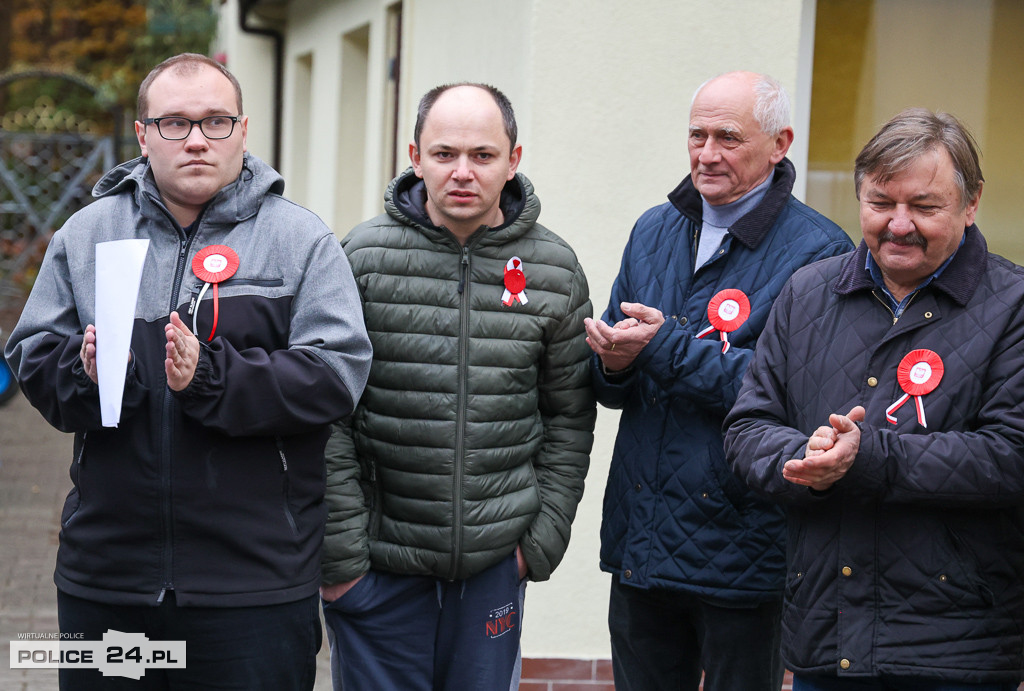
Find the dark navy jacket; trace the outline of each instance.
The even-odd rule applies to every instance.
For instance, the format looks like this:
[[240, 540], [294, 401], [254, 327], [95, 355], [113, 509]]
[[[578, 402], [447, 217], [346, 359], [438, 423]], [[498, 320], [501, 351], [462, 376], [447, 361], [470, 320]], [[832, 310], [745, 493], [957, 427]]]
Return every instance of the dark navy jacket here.
[[[630, 586], [678, 589], [735, 604], [757, 603], [781, 596], [784, 571], [784, 516], [776, 506], [752, 494], [730, 472], [723, 455], [722, 422], [733, 402], [772, 304], [788, 278], [805, 264], [853, 250], [853, 243], [839, 227], [791, 196], [795, 169], [785, 158], [776, 168], [774, 180], [759, 206], [735, 223], [712, 259], [694, 273], [694, 239], [701, 226], [702, 201], [688, 176], [669, 196], [670, 202], [649, 210], [638, 219], [627, 245], [604, 320], [610, 324], [623, 319], [620, 302], [638, 302], [662, 310], [667, 320], [626, 374], [605, 375], [595, 354], [592, 369], [598, 401], [622, 412], [604, 500], [600, 566]], [[749, 298], [751, 316], [727, 337], [730, 345], [726, 353], [717, 332], [700, 339], [696, 335], [709, 325], [708, 304], [723, 289], [739, 289]]]
[[[915, 677], [969, 683], [1018, 682], [1024, 677], [1024, 269], [988, 252], [981, 233], [971, 225], [963, 245], [941, 275], [915, 295], [896, 322], [864, 268], [867, 250], [864, 244], [850, 257], [825, 261], [798, 272], [777, 300], [736, 404], [727, 421], [726, 449], [735, 472], [761, 494], [785, 505], [789, 518], [789, 564], [782, 628], [782, 654], [788, 669], [806, 674], [861, 678]], [[834, 412], [848, 412], [855, 404], [866, 407], [858, 453], [847, 474], [824, 494], [785, 481], [780, 470], [786, 460], [803, 457], [808, 436]], [[924, 416], [919, 418], [915, 399], [886, 414], [904, 393], [897, 370], [906, 356], [917, 350], [930, 350], [942, 361], [943, 371], [932, 390], [919, 397]]]

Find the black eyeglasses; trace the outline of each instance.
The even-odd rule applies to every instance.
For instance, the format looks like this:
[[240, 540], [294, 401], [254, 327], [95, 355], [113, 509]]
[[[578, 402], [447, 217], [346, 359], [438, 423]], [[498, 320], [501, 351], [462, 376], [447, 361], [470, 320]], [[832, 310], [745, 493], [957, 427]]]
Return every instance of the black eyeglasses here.
[[215, 115], [196, 120], [177, 116], [171, 116], [156, 118], [147, 118], [143, 120], [144, 125], [156, 124], [159, 133], [164, 139], [174, 141], [186, 139], [190, 134], [194, 125], [199, 125], [202, 134], [209, 139], [217, 140], [229, 138], [233, 132], [235, 124], [239, 121], [241, 116]]

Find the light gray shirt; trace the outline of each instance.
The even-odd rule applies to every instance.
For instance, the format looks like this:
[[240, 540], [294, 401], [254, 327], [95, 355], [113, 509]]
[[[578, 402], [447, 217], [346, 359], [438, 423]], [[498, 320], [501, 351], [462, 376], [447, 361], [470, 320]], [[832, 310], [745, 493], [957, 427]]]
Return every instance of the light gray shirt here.
[[721, 205], [712, 205], [702, 198], [703, 209], [702, 216], [702, 224], [694, 266], [694, 272], [706, 263], [720, 246], [729, 228], [738, 220], [756, 207], [762, 200], [774, 178], [774, 170], [764, 182], [749, 191], [736, 201]]

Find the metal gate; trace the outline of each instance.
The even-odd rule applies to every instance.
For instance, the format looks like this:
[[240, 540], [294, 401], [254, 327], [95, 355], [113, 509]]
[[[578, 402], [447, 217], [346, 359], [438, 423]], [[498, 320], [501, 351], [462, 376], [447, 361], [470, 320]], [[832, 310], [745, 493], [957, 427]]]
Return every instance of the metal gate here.
[[[32, 105], [0, 115], [0, 269], [0, 323], [17, 317], [31, 288], [49, 240], [71, 214], [91, 202], [91, 189], [105, 171], [113, 167], [119, 158], [118, 134], [122, 126], [120, 109], [107, 110], [112, 122], [99, 123], [76, 116], [49, 97], [38, 97]], [[64, 80], [95, 93], [95, 89], [83, 80], [74, 76], [47, 72], [28, 72], [0, 78], [0, 89], [17, 80], [47, 78]]]

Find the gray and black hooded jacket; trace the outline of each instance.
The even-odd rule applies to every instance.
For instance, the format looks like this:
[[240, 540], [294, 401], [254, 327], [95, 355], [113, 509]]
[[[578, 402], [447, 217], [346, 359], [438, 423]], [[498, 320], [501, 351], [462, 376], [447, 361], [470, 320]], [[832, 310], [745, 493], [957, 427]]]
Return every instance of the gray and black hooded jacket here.
[[[74, 215], [53, 238], [20, 321], [7, 344], [7, 356], [27, 397], [56, 429], [75, 433], [71, 491], [63, 512], [55, 580], [60, 591], [109, 604], [156, 604], [172, 588], [180, 605], [247, 606], [293, 601], [316, 593], [325, 513], [323, 451], [331, 421], [351, 412], [365, 384], [371, 352], [350, 267], [332, 232], [312, 213], [282, 198], [283, 178], [256, 157], [247, 154], [239, 179], [216, 193], [187, 236], [162, 203], [146, 158], [136, 159], [109, 172], [93, 189], [98, 200]], [[85, 326], [94, 322], [95, 246], [100, 242], [138, 238], [150, 240], [137, 303], [120, 425], [102, 428], [97, 387], [86, 375], [78, 358]], [[219, 285], [219, 317], [214, 338], [208, 341], [213, 317], [212, 290], [198, 303], [198, 334], [202, 347], [195, 378], [183, 392], [174, 393], [166, 386], [164, 328], [173, 309], [191, 326], [190, 306], [203, 286], [190, 267], [199, 249], [218, 244], [230, 246], [241, 259], [236, 275]]]
[[[583, 319], [592, 313], [586, 278], [573, 251], [563, 240], [536, 222], [541, 208], [528, 180], [519, 174], [505, 185], [501, 203], [506, 223], [496, 228], [481, 227], [462, 247], [451, 231], [433, 225], [425, 212], [425, 184], [408, 170], [392, 182], [385, 195], [386, 213], [357, 226], [343, 241], [364, 302], [367, 327], [375, 351], [370, 379], [351, 426], [338, 425], [328, 446], [328, 521], [323, 579], [328, 583], [348, 582], [372, 568], [399, 573], [462, 580], [509, 556], [520, 543], [534, 580], [547, 579], [565, 552], [589, 463], [596, 409], [590, 385]], [[505, 267], [514, 256], [522, 260], [526, 301], [503, 304]]]

